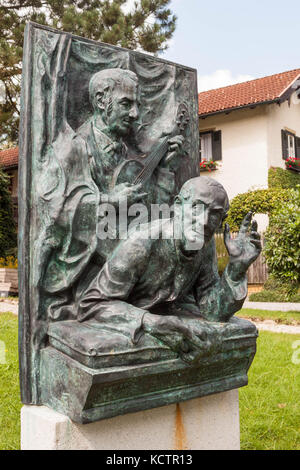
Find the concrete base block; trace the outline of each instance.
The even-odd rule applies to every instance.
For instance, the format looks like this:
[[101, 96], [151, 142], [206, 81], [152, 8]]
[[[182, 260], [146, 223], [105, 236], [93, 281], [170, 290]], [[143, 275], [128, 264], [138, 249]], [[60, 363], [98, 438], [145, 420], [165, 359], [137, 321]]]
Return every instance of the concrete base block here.
[[44, 406], [24, 406], [21, 411], [21, 450], [239, 450], [240, 446], [239, 413], [238, 389], [229, 391], [180, 403], [124, 415], [88, 424], [76, 424], [67, 417]]

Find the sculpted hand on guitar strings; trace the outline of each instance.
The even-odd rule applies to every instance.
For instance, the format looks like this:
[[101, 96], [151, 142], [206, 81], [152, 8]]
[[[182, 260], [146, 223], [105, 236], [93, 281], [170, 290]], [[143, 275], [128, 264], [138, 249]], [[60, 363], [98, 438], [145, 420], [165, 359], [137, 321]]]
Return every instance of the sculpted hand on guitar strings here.
[[149, 194], [146, 192], [141, 192], [142, 184], [131, 185], [130, 183], [124, 182], [126, 183], [121, 183], [114, 187], [108, 194], [107, 201], [104, 201], [116, 205], [117, 205], [126, 200], [129, 205], [133, 204], [141, 200]]

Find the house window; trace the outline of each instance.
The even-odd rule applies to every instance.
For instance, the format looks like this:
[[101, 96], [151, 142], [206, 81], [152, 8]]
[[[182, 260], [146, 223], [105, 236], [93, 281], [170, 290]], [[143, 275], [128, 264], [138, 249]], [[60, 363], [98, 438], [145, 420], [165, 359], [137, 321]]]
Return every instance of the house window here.
[[221, 136], [221, 131], [209, 131], [200, 133], [200, 161], [206, 160], [207, 161], [217, 161], [222, 159]]
[[294, 158], [299, 158], [300, 156], [300, 138], [298, 137], [294, 134], [288, 131], [284, 130], [281, 131], [282, 137], [282, 157], [285, 161], [286, 160], [291, 157]]
[[295, 136], [293, 136], [289, 134], [288, 137], [288, 156], [294, 158], [295, 156]]

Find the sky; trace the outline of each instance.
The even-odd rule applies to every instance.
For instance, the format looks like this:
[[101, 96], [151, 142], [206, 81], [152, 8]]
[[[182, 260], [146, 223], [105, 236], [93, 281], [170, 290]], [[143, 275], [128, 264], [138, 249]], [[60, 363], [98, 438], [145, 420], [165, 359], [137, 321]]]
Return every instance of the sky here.
[[300, 6], [300, 0], [247, 0], [171, 0], [170, 7], [178, 18], [177, 27], [168, 49], [161, 57], [174, 62], [196, 68], [198, 72], [198, 83], [199, 91], [228, 85], [294, 69], [300, 67], [300, 42], [299, 38]]

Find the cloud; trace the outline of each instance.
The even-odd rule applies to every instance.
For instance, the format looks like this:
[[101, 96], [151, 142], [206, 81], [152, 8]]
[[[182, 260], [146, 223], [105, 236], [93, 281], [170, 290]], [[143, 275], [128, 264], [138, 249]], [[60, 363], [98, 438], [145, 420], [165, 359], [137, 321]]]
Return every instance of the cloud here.
[[[135, 3], [136, 3], [140, 4], [140, 0], [127, 0], [127, 2], [123, 5], [121, 7], [122, 10], [126, 15], [134, 10]], [[146, 22], [147, 24], [152, 25], [155, 23], [155, 17], [152, 13], [147, 19]]]
[[216, 71], [209, 75], [198, 75], [198, 90], [199, 92], [208, 90], [222, 87], [254, 79], [255, 77], [245, 74], [238, 74], [234, 76], [230, 70], [226, 69], [221, 69]]
[[126, 14], [130, 12], [130, 11], [134, 9], [134, 5], [136, 0], [127, 0], [127, 2], [123, 5], [121, 7], [124, 13]]

